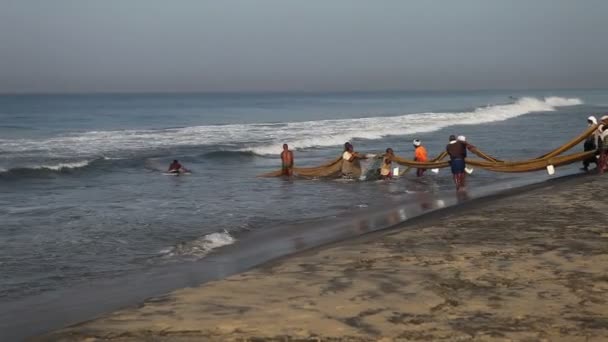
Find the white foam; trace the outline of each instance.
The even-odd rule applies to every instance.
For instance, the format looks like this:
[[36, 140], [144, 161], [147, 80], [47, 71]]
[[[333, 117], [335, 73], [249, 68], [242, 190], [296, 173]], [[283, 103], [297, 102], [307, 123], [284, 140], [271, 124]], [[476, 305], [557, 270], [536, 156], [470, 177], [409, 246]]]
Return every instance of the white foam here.
[[[332, 120], [260, 124], [242, 124], [198, 126], [182, 128], [155, 130], [98, 131], [56, 137], [44, 140], [24, 139], [0, 139], [0, 153], [17, 154], [23, 157], [32, 156], [41, 156], [57, 158], [86, 158], [102, 155], [115, 157], [121, 152], [181, 146], [204, 146], [221, 145], [226, 150], [249, 151], [262, 155], [279, 153], [283, 143], [288, 142], [292, 148], [298, 149], [339, 145], [354, 138], [367, 139], [377, 139], [390, 135], [403, 135], [435, 131], [456, 124], [465, 124], [470, 125], [501, 121], [534, 112], [553, 111], [558, 107], [578, 105], [583, 103], [577, 98], [550, 97], [543, 99], [524, 97], [513, 103], [480, 107], [470, 112], [418, 113], [395, 116]], [[238, 146], [249, 146], [244, 148]]]
[[222, 232], [219, 232], [208, 234], [200, 238], [172, 247], [166, 248], [160, 251], [160, 254], [165, 257], [170, 257], [179, 256], [186, 257], [203, 258], [213, 250], [225, 246], [232, 244], [236, 241], [226, 230]]
[[546, 97], [545, 102], [554, 107], [571, 106], [580, 105], [584, 103], [579, 99], [577, 98], [572, 98], [552, 97]]
[[[57, 171], [80, 168], [88, 166], [93, 160], [82, 160], [84, 161], [69, 162], [53, 164], [33, 165], [29, 165], [19, 166], [18, 168], [28, 169], [35, 170], [50, 170]], [[4, 173], [11, 171], [4, 168], [0, 168], [0, 173]]]
[[[295, 123], [288, 123], [286, 127], [282, 129], [282, 140], [275, 143], [245, 149], [261, 155], [275, 154], [280, 150], [283, 142], [288, 142], [292, 148], [298, 149], [315, 147], [340, 145], [355, 138], [364, 139], [377, 139], [392, 135], [402, 135], [431, 132], [453, 125], [473, 125], [507, 120], [519, 116], [535, 112], [555, 111], [557, 107], [582, 104], [581, 100], [577, 98], [550, 97], [542, 100], [535, 98], [526, 97], [518, 99], [515, 103], [480, 107], [471, 112], [419, 113], [399, 116], [366, 118], [342, 120], [329, 120]], [[302, 132], [304, 131], [310, 132], [305, 136], [301, 133], [294, 137], [292, 132]]]
[[44, 165], [28, 167], [28, 168], [35, 169], [47, 169], [51, 170], [58, 171], [66, 169], [72, 169], [81, 168], [87, 166], [93, 161], [85, 160], [84, 161], [80, 161], [67, 163], [61, 163], [50, 165]]

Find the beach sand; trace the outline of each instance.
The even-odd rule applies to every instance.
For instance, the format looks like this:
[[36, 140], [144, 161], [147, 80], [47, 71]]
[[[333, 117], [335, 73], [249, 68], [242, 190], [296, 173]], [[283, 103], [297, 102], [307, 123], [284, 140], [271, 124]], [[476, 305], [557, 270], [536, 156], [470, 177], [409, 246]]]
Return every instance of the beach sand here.
[[150, 299], [137, 308], [128, 308], [36, 338], [40, 341], [106, 340], [115, 341], [239, 341], [243, 340], [264, 341], [328, 340], [333, 341], [421, 340], [478, 341], [607, 341], [608, 334], [608, 177], [584, 176], [549, 183], [541, 187], [489, 200], [476, 200], [464, 205], [428, 215], [389, 230], [326, 246], [275, 261], [248, 272], [192, 288], [182, 289], [161, 297]]

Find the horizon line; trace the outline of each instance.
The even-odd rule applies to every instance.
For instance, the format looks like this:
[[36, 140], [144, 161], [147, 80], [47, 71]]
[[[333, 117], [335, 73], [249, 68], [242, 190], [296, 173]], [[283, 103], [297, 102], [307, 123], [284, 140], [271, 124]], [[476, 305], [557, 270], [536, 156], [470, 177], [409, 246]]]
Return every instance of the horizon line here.
[[534, 87], [532, 88], [507, 88], [477, 89], [473, 88], [469, 89], [398, 89], [372, 90], [336, 90], [324, 91], [302, 90], [290, 90], [286, 91], [276, 90], [261, 90], [257, 91], [249, 90], [231, 90], [209, 91], [173, 91], [169, 90], [165, 91], [158, 90], [144, 91], [61, 91], [54, 92], [50, 91], [46, 92], [32, 91], [0, 92], [0, 96], [49, 96], [72, 95], [274, 95], [284, 94], [287, 95], [310, 95], [333, 94], [364, 94], [387, 93], [422, 93], [469, 92], [507, 92], [511, 91], [515, 92], [528, 91], [589, 91], [608, 90], [608, 88], [596, 87], [576, 87], [572, 88], [566, 87], [544, 88]]

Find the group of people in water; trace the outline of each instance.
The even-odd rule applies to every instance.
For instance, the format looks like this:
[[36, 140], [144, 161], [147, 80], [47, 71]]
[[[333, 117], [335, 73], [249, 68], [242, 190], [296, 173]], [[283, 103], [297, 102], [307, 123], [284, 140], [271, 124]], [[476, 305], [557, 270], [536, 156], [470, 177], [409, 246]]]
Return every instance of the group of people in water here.
[[[458, 191], [464, 190], [466, 175], [466, 163], [467, 151], [476, 147], [467, 142], [465, 136], [458, 136], [450, 135], [449, 142], [446, 147], [446, 151], [450, 158], [450, 164], [454, 182]], [[341, 177], [349, 179], [355, 178], [356, 173], [355, 171], [358, 167], [358, 160], [363, 159], [368, 159], [368, 155], [359, 153], [354, 151], [354, 146], [349, 142], [344, 143], [344, 150], [342, 154]], [[394, 177], [392, 163], [395, 156], [392, 148], [387, 148], [385, 152], [382, 156], [382, 161], [378, 170], [380, 179], [390, 179]], [[280, 155], [282, 164], [282, 175], [289, 177], [293, 175], [294, 159], [293, 151], [289, 150], [288, 144], [283, 144], [283, 150]], [[414, 139], [412, 142], [414, 149], [414, 161], [423, 163], [429, 161], [427, 151], [420, 139]], [[417, 178], [423, 176], [426, 170], [425, 168], [418, 168], [416, 171]]]
[[[598, 151], [595, 155], [583, 161], [583, 170], [588, 171], [590, 164], [595, 163], [600, 174], [608, 170], [608, 115], [601, 117], [599, 124], [594, 116], [588, 117], [588, 126], [597, 125], [597, 128], [592, 135], [587, 138], [584, 144], [584, 151]], [[471, 150], [476, 147], [467, 142], [465, 136], [449, 135], [449, 142], [446, 146], [446, 151], [450, 158], [450, 166], [457, 192], [465, 189], [466, 181], [466, 164], [467, 150]], [[354, 178], [358, 167], [358, 160], [367, 159], [368, 155], [355, 152], [354, 147], [350, 142], [346, 142], [342, 153], [341, 176], [345, 178]], [[394, 177], [392, 163], [395, 156], [392, 148], [387, 148], [382, 156], [382, 161], [378, 170], [380, 179], [390, 179]], [[289, 177], [293, 176], [294, 160], [294, 154], [287, 144], [283, 144], [283, 150], [280, 155], [282, 164], [281, 175]], [[420, 139], [414, 139], [412, 143], [414, 148], [414, 161], [423, 163], [428, 162], [428, 154]], [[173, 161], [166, 172], [177, 174], [191, 172], [180, 164], [177, 159]], [[425, 168], [417, 168], [416, 173], [417, 178], [423, 176], [426, 170]]]
[[[584, 142], [584, 151], [597, 151], [596, 155], [583, 161], [583, 170], [588, 171], [591, 163], [596, 163], [599, 174], [608, 171], [608, 115], [601, 117], [599, 123], [593, 115], [588, 118], [588, 125], [597, 125], [595, 132]], [[467, 151], [476, 147], [466, 141], [466, 137], [451, 135], [445, 149], [450, 158], [449, 162], [457, 192], [465, 189], [467, 170], [466, 165]], [[355, 178], [358, 165], [358, 159], [367, 159], [369, 155], [359, 153], [354, 151], [354, 147], [350, 142], [346, 142], [342, 153], [341, 176], [345, 178]], [[392, 163], [395, 156], [392, 148], [387, 148], [382, 156], [382, 161], [377, 171], [380, 179], [390, 179], [394, 177]], [[294, 154], [285, 143], [281, 154], [282, 168], [282, 176], [293, 176], [294, 160]], [[420, 139], [414, 139], [412, 143], [414, 148], [414, 161], [423, 163], [429, 161], [427, 151]], [[416, 174], [418, 178], [424, 175], [426, 168], [417, 168]]]

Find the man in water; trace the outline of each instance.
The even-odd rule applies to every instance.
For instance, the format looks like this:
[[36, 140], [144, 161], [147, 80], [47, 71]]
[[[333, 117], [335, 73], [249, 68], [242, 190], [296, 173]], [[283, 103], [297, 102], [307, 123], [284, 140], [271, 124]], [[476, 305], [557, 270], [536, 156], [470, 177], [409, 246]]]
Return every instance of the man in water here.
[[453, 134], [449, 138], [449, 143], [446, 147], [446, 150], [450, 157], [450, 165], [457, 191], [464, 190], [465, 184], [465, 170], [466, 166], [465, 159], [467, 155], [467, 149], [473, 148], [473, 146], [463, 141], [459, 141]]
[[282, 175], [285, 176], [291, 177], [293, 174], [294, 159], [293, 152], [289, 149], [287, 144], [283, 144], [283, 150], [280, 155], [282, 163]]
[[[414, 161], [419, 162], [427, 162], [428, 160], [428, 156], [427, 151], [423, 145], [422, 147], [421, 140], [417, 139], [413, 140], [415, 151]], [[418, 168], [416, 172], [417, 177], [421, 177], [424, 173], [427, 170], [425, 169]]]
[[381, 178], [386, 180], [392, 178], [392, 159], [394, 155], [392, 148], [387, 148], [385, 154], [383, 158], [382, 163], [380, 170], [380, 174]]
[[173, 161], [170, 165], [167, 172], [170, 173], [179, 173], [188, 172], [188, 170], [183, 167], [178, 161], [179, 160], [173, 160]]
[[343, 178], [358, 178], [361, 172], [359, 163], [359, 159], [366, 159], [366, 157], [354, 151], [353, 145], [348, 141], [344, 146], [344, 151], [342, 157], [342, 166], [341, 173]]
[[[597, 150], [598, 135], [597, 131], [587, 138], [584, 143], [584, 151], [590, 151]], [[592, 162], [597, 165], [598, 161], [595, 155], [587, 159], [583, 160], [583, 166], [582, 170], [588, 171], [589, 166]], [[593, 116], [589, 116], [587, 120], [588, 123], [588, 127], [592, 126], [597, 124], [597, 119]]]

